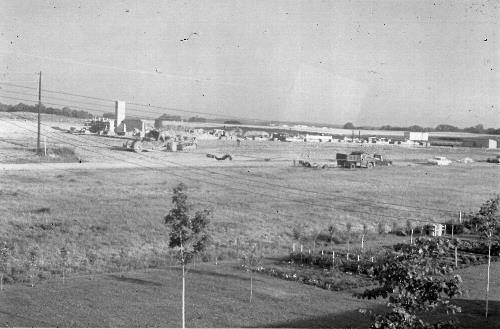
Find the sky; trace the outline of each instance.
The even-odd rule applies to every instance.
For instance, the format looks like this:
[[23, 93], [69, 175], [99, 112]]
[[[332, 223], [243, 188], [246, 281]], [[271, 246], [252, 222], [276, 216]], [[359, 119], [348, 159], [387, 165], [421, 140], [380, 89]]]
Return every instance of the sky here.
[[[486, 127], [500, 127], [499, 20], [500, 1], [317, 1], [267, 0], [257, 1], [141, 1], [91, 0], [81, 1], [3, 0], [0, 4], [0, 81], [37, 88], [37, 71], [43, 71], [43, 89], [208, 113], [217, 116], [337, 124], [410, 126], [414, 124], [431, 127], [442, 123], [465, 127], [482, 124]], [[13, 91], [31, 91], [0, 85], [0, 102], [13, 104], [18, 102], [4, 97]], [[72, 100], [83, 100], [68, 96], [59, 102], [70, 105]]]

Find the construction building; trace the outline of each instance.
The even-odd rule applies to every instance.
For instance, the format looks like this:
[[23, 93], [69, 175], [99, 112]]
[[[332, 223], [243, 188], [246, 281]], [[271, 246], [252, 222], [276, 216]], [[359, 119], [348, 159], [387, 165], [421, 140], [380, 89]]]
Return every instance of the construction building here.
[[462, 145], [462, 146], [467, 147], [488, 148], [497, 148], [497, 141], [493, 139], [483, 138], [472, 138], [468, 139], [464, 139]]
[[408, 140], [416, 142], [427, 142], [429, 139], [429, 133], [425, 132], [404, 132], [404, 137], [407, 141]]

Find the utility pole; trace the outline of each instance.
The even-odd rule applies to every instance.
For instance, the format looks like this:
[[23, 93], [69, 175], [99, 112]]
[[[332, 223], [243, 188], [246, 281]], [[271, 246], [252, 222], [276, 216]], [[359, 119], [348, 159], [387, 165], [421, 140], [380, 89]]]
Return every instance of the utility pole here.
[[40, 70], [39, 77], [39, 85], [38, 104], [38, 121], [37, 140], [37, 154], [41, 155], [40, 138], [41, 118], [40, 119], [41, 103], [41, 85], [42, 73]]

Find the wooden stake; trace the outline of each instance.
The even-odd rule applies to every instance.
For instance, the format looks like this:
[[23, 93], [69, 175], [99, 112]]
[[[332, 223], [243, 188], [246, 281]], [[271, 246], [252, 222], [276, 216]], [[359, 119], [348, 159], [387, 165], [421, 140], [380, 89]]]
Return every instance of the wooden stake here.
[[414, 244], [413, 243], [413, 227], [411, 230], [410, 241], [410, 245]]
[[455, 267], [458, 268], [458, 257], [457, 250], [457, 246], [455, 246]]

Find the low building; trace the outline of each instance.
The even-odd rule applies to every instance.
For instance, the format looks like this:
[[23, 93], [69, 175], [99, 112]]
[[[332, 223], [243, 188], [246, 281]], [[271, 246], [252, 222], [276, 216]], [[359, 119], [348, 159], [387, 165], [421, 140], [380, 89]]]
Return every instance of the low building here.
[[493, 139], [478, 138], [476, 139], [468, 139], [463, 141], [462, 146], [467, 147], [488, 148], [497, 148], [497, 141]]
[[126, 118], [124, 119], [123, 119], [120, 125], [116, 128], [116, 132], [119, 133], [124, 133], [131, 132], [135, 130], [137, 130], [144, 134], [147, 130], [153, 128], [154, 124], [153, 120], [149, 120], [136, 118]]
[[158, 129], [163, 129], [161, 128], [168, 129], [175, 129], [179, 127], [183, 127], [185, 125], [184, 121], [180, 120], [179, 121], [175, 120], [169, 120], [158, 119], [154, 120], [154, 127]]
[[333, 138], [333, 136], [319, 135], [308, 135], [305, 137], [305, 141], [308, 142], [332, 142]]
[[426, 132], [404, 132], [404, 138], [408, 140], [413, 141], [423, 142], [423, 141], [427, 142], [429, 139], [429, 134]]
[[251, 131], [246, 131], [243, 135], [243, 137], [251, 139], [253, 138], [254, 139], [258, 137], [259, 138], [264, 138], [269, 139], [270, 135], [268, 132], [264, 131], [250, 130]]

